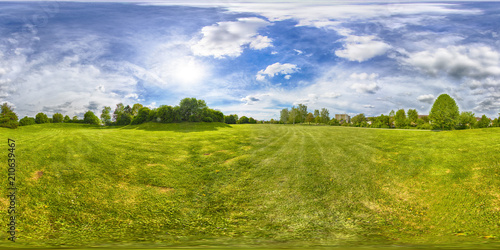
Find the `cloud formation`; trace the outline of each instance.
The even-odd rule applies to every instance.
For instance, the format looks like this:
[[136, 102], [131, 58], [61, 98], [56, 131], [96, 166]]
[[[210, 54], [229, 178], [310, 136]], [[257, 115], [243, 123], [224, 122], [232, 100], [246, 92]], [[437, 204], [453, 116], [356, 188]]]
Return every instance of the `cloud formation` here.
[[271, 78], [279, 74], [286, 74], [285, 79], [290, 79], [290, 77], [292, 76], [288, 75], [296, 72], [301, 69], [300, 68], [293, 64], [288, 63], [282, 64], [278, 62], [268, 66], [265, 70], [261, 70], [257, 73], [256, 78], [257, 80], [261, 81], [265, 80], [265, 75], [266, 75]]
[[263, 19], [253, 17], [247, 18], [240, 18], [236, 21], [230, 22], [219, 22], [216, 24], [209, 26], [203, 27], [201, 32], [204, 36], [191, 47], [194, 54], [200, 56], [212, 56], [216, 58], [232, 57], [236, 57], [241, 55], [245, 46], [249, 46], [251, 49], [260, 50], [272, 46], [272, 41], [269, 37], [260, 35], [258, 34], [258, 30], [271, 24]]
[[435, 98], [434, 95], [430, 94], [426, 94], [428, 95], [421, 95], [417, 97], [417, 99], [418, 101], [426, 103], [431, 104], [433, 103]]
[[343, 58], [345, 58], [351, 61], [355, 61], [362, 62], [370, 59], [374, 57], [382, 55], [392, 47], [388, 44], [384, 43], [374, 36], [359, 36], [351, 35], [344, 39], [345, 43], [343, 49], [334, 51], [336, 56]]

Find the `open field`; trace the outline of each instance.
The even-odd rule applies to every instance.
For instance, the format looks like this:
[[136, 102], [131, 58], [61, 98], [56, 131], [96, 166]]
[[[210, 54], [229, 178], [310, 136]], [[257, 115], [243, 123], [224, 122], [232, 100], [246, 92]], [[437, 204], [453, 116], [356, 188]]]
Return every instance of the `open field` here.
[[[78, 124], [46, 124], [21, 127], [16, 130], [0, 129], [3, 152], [0, 156], [3, 186], [7, 187], [7, 138], [16, 139], [18, 203], [18, 242], [9, 244], [6, 232], [1, 238], [1, 246], [109, 246], [116, 244], [123, 246], [254, 246], [277, 247], [351, 246], [370, 245], [467, 246], [500, 247], [500, 128], [438, 132], [428, 131], [365, 129], [323, 126], [195, 124], [164, 124], [148, 123], [143, 125], [109, 128]], [[3, 222], [7, 222], [8, 200], [2, 194]]]

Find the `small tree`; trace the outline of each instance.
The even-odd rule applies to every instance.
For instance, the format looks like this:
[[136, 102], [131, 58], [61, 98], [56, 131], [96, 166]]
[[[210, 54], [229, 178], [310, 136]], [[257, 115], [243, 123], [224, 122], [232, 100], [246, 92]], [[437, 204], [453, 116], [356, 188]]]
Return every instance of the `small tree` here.
[[242, 124], [249, 123], [249, 118], [245, 116], [243, 116], [238, 120], [238, 124]]
[[52, 122], [55, 123], [62, 123], [64, 118], [63, 119], [63, 115], [59, 113], [54, 113], [56, 114], [53, 114]]
[[468, 128], [470, 129], [475, 126], [475, 125], [477, 121], [475, 117], [475, 114], [471, 112], [461, 112], [460, 116], [459, 117], [459, 123], [458, 127], [462, 129]]
[[320, 112], [321, 122], [326, 124], [327, 123], [330, 121], [329, 112], [329, 110], [325, 108], [322, 108]]
[[308, 113], [308, 114], [305, 121], [309, 123], [310, 124], [313, 120], [314, 122], [314, 115], [312, 113]]
[[490, 123], [490, 119], [484, 115], [483, 115], [479, 121], [477, 123], [477, 127], [480, 128], [485, 128], [489, 127]]
[[400, 109], [396, 112], [395, 117], [395, 124], [397, 128], [405, 128], [407, 125], [407, 120], [406, 115], [404, 109]]
[[286, 124], [289, 119], [289, 111], [286, 107], [285, 109], [282, 109], [280, 113], [280, 122], [283, 122], [281, 123]]
[[407, 111], [409, 125], [414, 126], [418, 125], [417, 124], [418, 118], [418, 113], [416, 109], [409, 109], [408, 112]]
[[107, 125], [110, 124], [111, 120], [111, 116], [110, 111], [111, 113], [111, 107], [107, 106], [106, 105], [103, 109], [101, 114], [100, 117], [103, 123]]
[[67, 115], [66, 115], [63, 120], [64, 123], [70, 123], [71, 121], [70, 117]]
[[83, 122], [89, 124], [99, 125], [100, 124], [100, 120], [99, 119], [93, 112], [89, 110], [84, 114], [84, 118]]
[[454, 129], [458, 123], [459, 113], [459, 109], [454, 99], [450, 97], [450, 96], [446, 94], [442, 94], [437, 98], [432, 107], [429, 116], [430, 119], [434, 128], [447, 129]]
[[364, 114], [362, 113], [360, 114], [359, 114], [355, 116], [351, 119], [352, 124], [357, 127], [366, 126], [366, 118]]
[[0, 120], [0, 127], [15, 128], [17, 128], [19, 124], [17, 115], [10, 106], [9, 107], [7, 103], [3, 103], [1, 107]]

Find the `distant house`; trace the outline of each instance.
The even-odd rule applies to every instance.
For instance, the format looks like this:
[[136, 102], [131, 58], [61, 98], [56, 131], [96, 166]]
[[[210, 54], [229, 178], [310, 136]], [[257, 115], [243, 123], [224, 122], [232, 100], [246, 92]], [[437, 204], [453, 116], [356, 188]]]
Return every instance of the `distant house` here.
[[351, 123], [350, 116], [346, 114], [335, 114], [335, 119], [339, 121], [343, 120], [345, 122], [350, 123], [350, 121]]

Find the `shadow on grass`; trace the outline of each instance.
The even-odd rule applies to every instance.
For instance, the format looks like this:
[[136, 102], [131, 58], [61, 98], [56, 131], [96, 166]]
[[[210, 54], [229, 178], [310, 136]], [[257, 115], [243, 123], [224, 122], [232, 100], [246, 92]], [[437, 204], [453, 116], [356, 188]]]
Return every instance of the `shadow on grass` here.
[[231, 126], [227, 124], [223, 123], [212, 123], [200, 122], [194, 123], [190, 122], [174, 123], [161, 123], [150, 122], [138, 125], [114, 126], [104, 126], [100, 127], [96, 126], [93, 128], [98, 129], [111, 129], [134, 130], [157, 131], [169, 131], [187, 133], [194, 132], [215, 131], [221, 128], [231, 128]]

